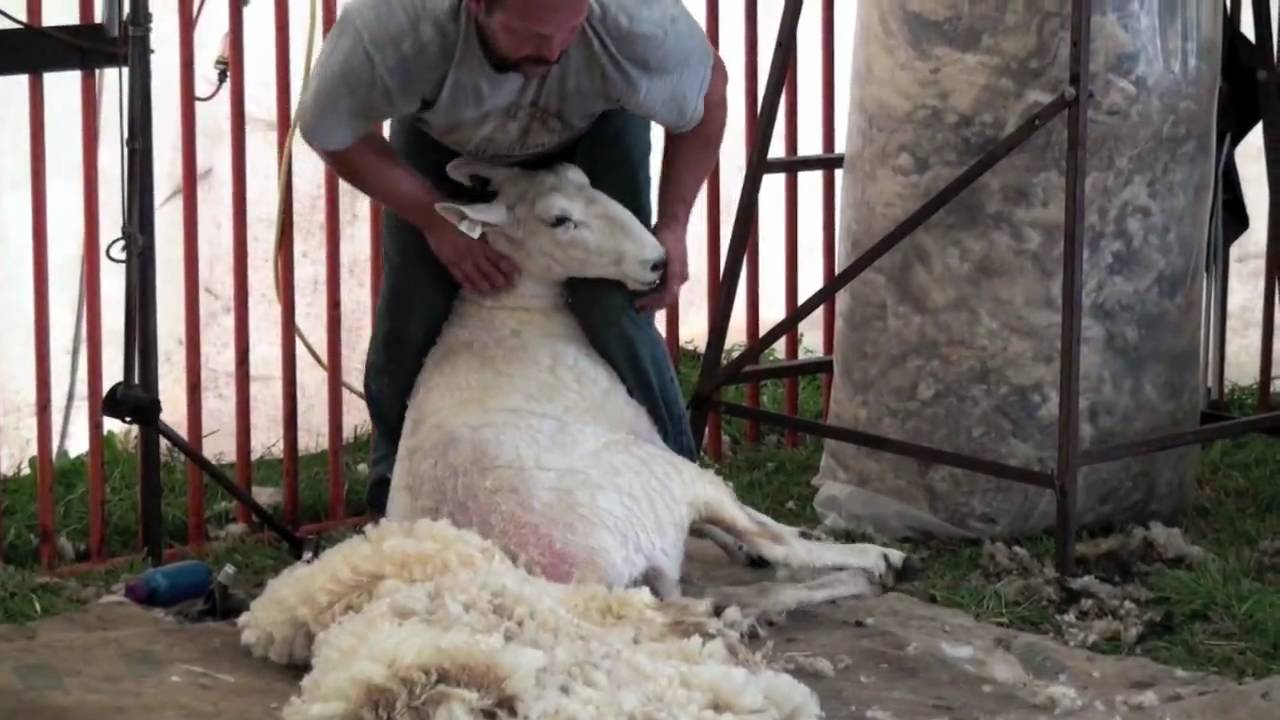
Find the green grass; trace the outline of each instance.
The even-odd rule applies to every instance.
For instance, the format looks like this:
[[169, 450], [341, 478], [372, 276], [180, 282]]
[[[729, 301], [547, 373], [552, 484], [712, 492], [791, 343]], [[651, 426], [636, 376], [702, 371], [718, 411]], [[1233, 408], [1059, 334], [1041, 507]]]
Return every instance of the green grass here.
[[[1214, 555], [1212, 562], [1186, 569], [1163, 567], [1141, 581], [1155, 596], [1146, 606], [1163, 618], [1136, 646], [1102, 645], [1094, 650], [1141, 655], [1190, 670], [1207, 670], [1242, 679], [1280, 673], [1280, 557], [1270, 561], [1258, 551], [1260, 542], [1280, 537], [1280, 442], [1268, 438], [1248, 437], [1211, 445], [1202, 455], [1199, 493], [1185, 527], [1188, 538]], [[8, 568], [0, 567], [0, 622], [24, 622], [75, 608], [95, 592], [101, 592], [143, 566], [139, 559], [121, 568], [75, 578], [72, 582], [51, 582], [36, 573], [34, 484], [29, 470], [0, 481], [0, 509]], [[745, 423], [725, 419], [724, 461], [717, 467], [746, 502], [786, 522], [811, 525], [817, 521], [811, 504], [815, 490], [810, 484], [821, 457], [822, 443], [802, 436], [798, 447], [787, 448], [781, 430], [761, 426], [759, 444], [748, 446]], [[927, 601], [967, 611], [981, 619], [1032, 632], [1055, 633], [1054, 607], [1041, 602], [1009, 602], [998, 585], [982, 575], [982, 546], [970, 543], [937, 543], [912, 549], [924, 554], [925, 577], [902, 590]], [[137, 553], [135, 461], [123, 437], [108, 438], [108, 547], [113, 555]], [[81, 548], [86, 536], [85, 459], [73, 458], [58, 462], [56, 487], [58, 526], [75, 547]], [[280, 545], [262, 543], [259, 535], [215, 548], [209, 557], [213, 563], [234, 562], [244, 575], [260, 582], [289, 562]], [[304, 522], [322, 520], [327, 506], [327, 458], [322, 452], [301, 459], [301, 510]], [[171, 454], [164, 470], [166, 528], [172, 545], [185, 543], [186, 468]], [[359, 437], [343, 450], [349, 514], [363, 513], [364, 476], [357, 468], [368, 456], [367, 437]], [[814, 419], [821, 417], [822, 379], [812, 376], [799, 380], [800, 415]], [[211, 529], [234, 521], [226, 495], [210, 484], [205, 491]], [[253, 464], [255, 485], [280, 485], [280, 461], [263, 458]], [[678, 371], [686, 396], [696, 380], [700, 357], [695, 350], [684, 349]], [[783, 382], [762, 384], [762, 406], [783, 409]], [[1039, 536], [1022, 543], [1036, 559], [1052, 558], [1053, 541]], [[1250, 413], [1252, 391], [1237, 387], [1230, 398], [1233, 412]], [[732, 386], [720, 394], [726, 401], [743, 402], [745, 388]]]

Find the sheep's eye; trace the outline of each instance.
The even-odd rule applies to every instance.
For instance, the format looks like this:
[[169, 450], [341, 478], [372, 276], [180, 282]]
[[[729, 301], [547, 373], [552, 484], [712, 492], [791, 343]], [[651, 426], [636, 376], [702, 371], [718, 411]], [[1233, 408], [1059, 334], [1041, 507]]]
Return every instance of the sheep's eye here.
[[548, 223], [551, 228], [559, 228], [573, 225], [574, 224], [572, 220], [569, 216], [561, 214], [554, 216], [552, 220]]

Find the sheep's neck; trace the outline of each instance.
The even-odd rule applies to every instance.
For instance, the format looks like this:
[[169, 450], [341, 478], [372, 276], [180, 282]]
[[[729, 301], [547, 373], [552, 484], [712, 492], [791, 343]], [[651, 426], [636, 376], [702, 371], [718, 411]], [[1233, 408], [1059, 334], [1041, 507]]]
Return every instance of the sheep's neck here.
[[514, 285], [506, 290], [495, 293], [483, 295], [463, 290], [461, 297], [465, 302], [482, 307], [508, 309], [542, 311], [549, 309], [562, 307], [566, 305], [563, 283], [522, 277]]

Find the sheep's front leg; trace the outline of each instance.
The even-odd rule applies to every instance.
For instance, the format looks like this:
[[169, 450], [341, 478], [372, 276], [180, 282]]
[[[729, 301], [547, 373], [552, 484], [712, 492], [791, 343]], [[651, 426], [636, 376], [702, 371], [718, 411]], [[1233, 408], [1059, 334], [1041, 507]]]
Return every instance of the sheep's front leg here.
[[918, 564], [901, 551], [872, 544], [823, 542], [806, 538], [800, 529], [782, 523], [733, 499], [725, 498], [722, 506], [706, 517], [706, 521], [742, 544], [747, 555], [758, 555], [771, 564], [795, 568], [814, 568], [865, 571], [875, 581], [886, 587], [910, 579], [919, 573]]
[[762, 615], [786, 613], [802, 607], [810, 606], [838, 599], [874, 597], [882, 594], [883, 589], [862, 570], [846, 570], [831, 573], [803, 583], [779, 582], [763, 582], [744, 585], [719, 587], [707, 590], [707, 596], [715, 603], [717, 613], [729, 606], [736, 606], [742, 609], [745, 617], [752, 618]]
[[869, 573], [874, 580], [886, 587], [916, 578], [922, 572], [918, 562], [901, 551], [869, 543], [839, 543], [807, 539], [800, 529], [776, 521], [763, 513], [744, 505], [744, 510], [756, 522], [770, 530], [769, 535], [780, 538], [780, 543], [755, 534], [747, 538], [748, 551], [757, 553], [776, 564], [799, 568], [819, 568], [859, 570]]

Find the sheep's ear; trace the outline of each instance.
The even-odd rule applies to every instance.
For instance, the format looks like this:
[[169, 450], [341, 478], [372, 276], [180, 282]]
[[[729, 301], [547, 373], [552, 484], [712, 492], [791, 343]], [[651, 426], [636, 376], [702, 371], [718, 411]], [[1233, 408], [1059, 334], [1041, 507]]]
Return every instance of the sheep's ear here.
[[505, 181], [519, 172], [516, 168], [495, 165], [463, 157], [459, 157], [451, 161], [446, 167], [446, 173], [457, 182], [484, 190], [498, 190]]
[[483, 230], [490, 226], [501, 226], [508, 220], [508, 211], [505, 205], [496, 202], [467, 204], [440, 202], [434, 206], [437, 212], [465, 233], [477, 238]]

